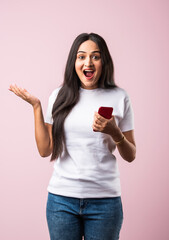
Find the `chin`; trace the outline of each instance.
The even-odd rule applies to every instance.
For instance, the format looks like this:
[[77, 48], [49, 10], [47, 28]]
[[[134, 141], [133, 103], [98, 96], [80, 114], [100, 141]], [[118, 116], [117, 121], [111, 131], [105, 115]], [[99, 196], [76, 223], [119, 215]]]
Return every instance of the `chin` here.
[[86, 84], [82, 86], [83, 88], [90, 89], [94, 89], [98, 87], [97, 85]]
[[97, 82], [92, 82], [94, 81], [91, 82], [87, 81], [89, 82], [84, 81], [86, 82], [83, 81], [82, 83], [82, 87], [91, 89], [95, 88], [99, 87], [98, 86]]

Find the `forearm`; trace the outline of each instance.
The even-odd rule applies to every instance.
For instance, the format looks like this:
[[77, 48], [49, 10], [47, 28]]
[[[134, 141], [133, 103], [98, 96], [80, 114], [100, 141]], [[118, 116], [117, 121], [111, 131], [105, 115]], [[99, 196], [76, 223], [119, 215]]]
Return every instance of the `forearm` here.
[[41, 104], [40, 102], [34, 106], [33, 107], [34, 114], [35, 130], [35, 136], [37, 147], [39, 152], [42, 157], [46, 157], [50, 155], [51, 153], [51, 146], [49, 133], [45, 124], [43, 115], [42, 110]]
[[[129, 162], [131, 162], [135, 159], [136, 153], [136, 148], [134, 140], [133, 141], [134, 136], [133, 135], [131, 139], [131, 130], [129, 135], [128, 132], [126, 132], [122, 133], [120, 129], [118, 127], [114, 134], [112, 134], [112, 137], [115, 142], [119, 152], [123, 159]], [[123, 137], [124, 135], [124, 139]]]
[[35, 127], [35, 137], [37, 145], [38, 150], [41, 156], [44, 157], [48, 156], [51, 154], [52, 150], [52, 136], [51, 129], [52, 129], [50, 126], [50, 131], [48, 131], [48, 127], [45, 125], [40, 100], [36, 97], [30, 94], [26, 89], [18, 87], [15, 83], [14, 85], [10, 85], [10, 86], [9, 90], [16, 94], [19, 97], [25, 101], [32, 105], [34, 113]]

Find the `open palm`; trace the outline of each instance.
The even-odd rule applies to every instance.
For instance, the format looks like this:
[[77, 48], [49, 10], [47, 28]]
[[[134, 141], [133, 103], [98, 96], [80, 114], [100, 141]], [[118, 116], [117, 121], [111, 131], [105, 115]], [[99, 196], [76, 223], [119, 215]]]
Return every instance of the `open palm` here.
[[10, 86], [9, 90], [15, 94], [19, 97], [21, 98], [32, 105], [33, 107], [38, 104], [40, 103], [39, 99], [29, 93], [26, 89], [19, 87], [15, 84], [14, 85], [10, 85]]

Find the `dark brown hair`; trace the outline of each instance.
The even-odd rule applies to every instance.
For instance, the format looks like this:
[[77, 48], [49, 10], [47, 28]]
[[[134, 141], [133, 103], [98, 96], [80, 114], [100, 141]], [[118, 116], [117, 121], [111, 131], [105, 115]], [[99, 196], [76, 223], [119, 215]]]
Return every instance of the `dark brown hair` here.
[[69, 53], [66, 65], [64, 76], [64, 81], [62, 86], [60, 90], [54, 103], [52, 112], [53, 122], [52, 132], [53, 144], [53, 151], [51, 157], [51, 162], [57, 158], [62, 154], [65, 143], [64, 126], [64, 121], [70, 112], [73, 107], [75, 106], [79, 99], [80, 80], [75, 70], [75, 63], [77, 56], [77, 52], [81, 44], [86, 41], [91, 40], [95, 42], [99, 48], [101, 53], [102, 68], [102, 72], [100, 78], [98, 82], [98, 88], [112, 88], [116, 87], [114, 80], [114, 69], [113, 62], [106, 43], [102, 37], [97, 34], [93, 33], [87, 34], [88, 33], [83, 33], [76, 37], [73, 43]]

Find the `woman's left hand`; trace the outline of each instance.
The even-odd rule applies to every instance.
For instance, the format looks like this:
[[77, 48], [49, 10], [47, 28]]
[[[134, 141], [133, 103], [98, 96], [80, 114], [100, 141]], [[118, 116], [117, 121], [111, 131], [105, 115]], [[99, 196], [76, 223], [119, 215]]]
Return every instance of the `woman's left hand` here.
[[114, 116], [111, 117], [111, 119], [107, 119], [101, 116], [99, 113], [95, 112], [94, 117], [93, 127], [93, 131], [98, 132], [100, 132], [108, 134], [112, 136], [112, 135], [116, 134], [116, 133], [118, 130], [118, 128], [116, 124]]
[[[132, 130], [125, 132], [122, 133], [120, 129], [116, 124], [115, 117], [113, 116], [112, 115], [111, 119], [106, 119], [96, 112], [95, 111], [94, 118], [93, 127], [93, 131], [98, 132], [100, 132], [108, 134], [112, 137], [116, 144], [118, 143], [117, 147], [118, 147], [119, 152], [123, 159], [124, 159], [129, 162], [132, 162], [135, 158], [136, 150], [133, 132], [133, 130]], [[122, 140], [123, 138], [123, 140], [120, 145], [118, 141]]]

